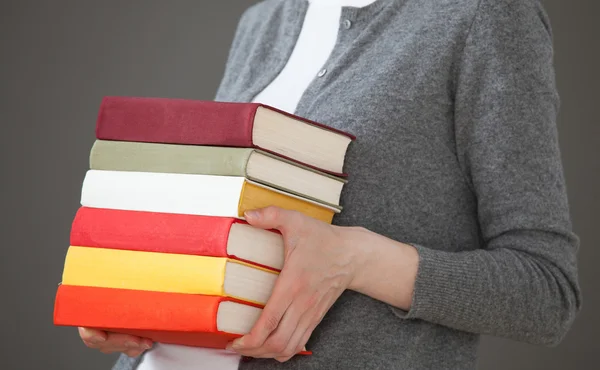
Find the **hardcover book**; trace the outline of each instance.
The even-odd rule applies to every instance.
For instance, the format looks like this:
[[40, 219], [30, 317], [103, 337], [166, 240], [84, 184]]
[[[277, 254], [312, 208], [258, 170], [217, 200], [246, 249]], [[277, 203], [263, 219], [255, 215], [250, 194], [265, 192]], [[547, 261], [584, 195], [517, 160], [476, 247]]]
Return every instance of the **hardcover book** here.
[[339, 206], [341, 192], [346, 181], [341, 178], [326, 174], [257, 149], [245, 148], [162, 144], [98, 140], [93, 145], [90, 156], [90, 170], [101, 170], [193, 174], [246, 177], [250, 180], [260, 183], [297, 195], [334, 206]]
[[332, 128], [279, 110], [270, 106], [254, 103], [241, 103], [159, 98], [129, 97], [105, 97], [101, 104], [96, 127], [96, 139], [123, 141], [258, 148], [331, 173], [342, 175], [345, 155], [349, 145], [355, 139], [353, 135]]
[[243, 218], [244, 211], [271, 206], [277, 206], [281, 208], [298, 211], [323, 222], [331, 223], [334, 214], [341, 211], [337, 208], [333, 207], [290, 194], [249, 180], [243, 177], [135, 172], [89, 170], [84, 180], [81, 197], [81, 205], [86, 207], [199, 215]]
[[215, 257], [121, 250], [75, 246], [69, 246], [63, 271], [62, 284], [78, 286], [88, 286], [192, 294], [214, 295], [234, 298], [262, 305], [266, 303], [272, 292], [278, 274], [274, 271], [232, 259]]
[[[64, 285], [60, 285], [57, 291], [54, 309], [54, 324], [60, 326], [86, 327], [148, 338], [155, 342], [200, 347], [224, 349], [228, 342], [249, 332], [262, 312], [262, 307], [224, 297], [118, 289]], [[299, 354], [310, 355], [311, 351], [304, 351]]]
[[277, 232], [253, 227], [236, 218], [177, 214], [81, 207], [73, 220], [70, 236], [70, 245], [113, 249], [220, 257], [236, 259], [278, 270], [282, 269], [284, 258], [284, 246], [282, 236]]
[[229, 341], [249, 332], [262, 311], [260, 307], [225, 297], [194, 294], [188, 294], [65, 285], [61, 284], [57, 291], [54, 312], [54, 324], [61, 326], [78, 326], [142, 336], [157, 342], [214, 348], [224, 348]]

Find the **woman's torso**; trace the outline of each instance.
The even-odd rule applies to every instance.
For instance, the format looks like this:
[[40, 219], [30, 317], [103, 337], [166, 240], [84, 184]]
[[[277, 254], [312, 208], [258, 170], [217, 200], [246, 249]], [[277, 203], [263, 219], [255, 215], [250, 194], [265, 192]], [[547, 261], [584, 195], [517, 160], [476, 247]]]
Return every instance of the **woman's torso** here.
[[[296, 108], [296, 114], [355, 134], [359, 138], [350, 146], [345, 167], [349, 181], [342, 195], [343, 212], [334, 218], [334, 224], [362, 226], [393, 239], [449, 251], [476, 249], [480, 243], [475, 199], [457, 158], [453, 121], [453, 98], [456, 67], [459, 62], [461, 49], [477, 7], [477, 0], [422, 1], [418, 0], [378, 0], [364, 8], [342, 7], [337, 39], [332, 52], [323, 65], [324, 74], [318, 73], [302, 94]], [[479, 336], [418, 320], [401, 318], [404, 313], [374, 299], [349, 291], [341, 296], [312, 335], [307, 346], [315, 353], [311, 356], [297, 356], [283, 364], [270, 360], [253, 359], [239, 363], [242, 369], [474, 369]], [[289, 59], [301, 29], [308, 5], [307, 0], [267, 0], [249, 9], [241, 20], [216, 100], [244, 102], [251, 101], [274, 81]], [[128, 370], [134, 362], [122, 358], [115, 368]]]
[[[480, 241], [476, 212], [476, 201], [457, 158], [453, 121], [453, 96], [455, 67], [478, 1], [459, 1], [379, 0], [363, 8], [343, 7], [337, 43], [324, 66], [326, 73], [315, 77], [302, 96], [295, 114], [356, 134], [357, 140], [350, 146], [345, 167], [350, 179], [342, 195], [343, 212], [334, 219], [334, 224], [361, 226], [396, 240], [426, 245], [430, 248], [457, 251], [478, 248]], [[315, 353], [309, 357], [298, 356], [283, 364], [270, 360], [253, 359], [240, 365], [242, 369], [474, 369], [479, 336], [422, 321], [401, 319], [403, 313], [383, 303], [353, 292], [345, 292], [315, 331], [307, 346]], [[308, 3], [302, 0], [276, 1], [261, 2], [244, 14], [216, 100], [248, 102], [272, 82], [285, 65], [297, 39]]]

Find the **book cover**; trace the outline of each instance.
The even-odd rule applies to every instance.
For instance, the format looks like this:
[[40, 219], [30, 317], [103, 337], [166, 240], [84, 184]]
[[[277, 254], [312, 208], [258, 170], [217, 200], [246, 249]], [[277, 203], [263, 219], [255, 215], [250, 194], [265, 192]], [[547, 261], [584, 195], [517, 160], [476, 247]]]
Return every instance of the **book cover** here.
[[[279, 184], [274, 180], [269, 181], [267, 175], [262, 178], [253, 176], [249, 170], [251, 158], [263, 156], [273, 159], [272, 171], [279, 174], [289, 168], [302, 180], [315, 182], [324, 180], [341, 188], [348, 180], [334, 176], [254, 148], [245, 148], [165, 144], [118, 141], [96, 140], [91, 150], [89, 164], [91, 170], [125, 171], [140, 172], [190, 174], [245, 177], [253, 181], [299, 196], [339, 208], [339, 194], [335, 197], [325, 196], [323, 190], [317, 191], [302, 191], [297, 181], [288, 182], [287, 186]], [[277, 179], [278, 174], [271, 174], [271, 179]]]
[[[251, 312], [251, 318], [247, 317], [245, 327], [241, 333], [232, 333], [219, 330], [218, 315], [221, 302], [233, 302], [260, 309], [261, 305], [255, 305], [229, 298], [217, 296], [197, 295], [81, 286], [63, 285], [58, 287], [55, 299], [53, 322], [57, 326], [85, 327], [149, 338], [154, 342], [209, 348], [224, 349], [229, 342], [250, 331], [256, 319], [256, 312]], [[301, 355], [311, 355], [311, 351], [302, 351]]]
[[[313, 126], [342, 135], [354, 140], [353, 135], [301, 117], [290, 114], [269, 106], [257, 103], [239, 103], [160, 98], [140, 97], [107, 96], [103, 98], [97, 119], [96, 138], [107, 140], [217, 146], [244, 147], [259, 147], [253, 143], [252, 131], [255, 113], [260, 106]], [[345, 174], [326, 171], [339, 176], [346, 176]]]
[[[267, 268], [276, 269], [281, 269], [279, 259], [269, 256], [261, 256], [260, 262], [246, 260], [228, 252], [229, 234], [233, 223], [248, 224], [240, 219], [229, 217], [218, 217], [180, 214], [136, 211], [128, 211], [111, 209], [80, 207], [73, 220], [70, 236], [70, 245], [79, 246], [138, 251], [206, 256], [211, 257], [226, 257], [260, 265]], [[257, 230], [257, 232], [272, 233], [280, 235], [278, 231]], [[272, 262], [277, 259], [277, 264]]]
[[194, 294], [185, 294], [80, 286], [62, 285], [58, 287], [54, 309], [54, 324], [58, 326], [76, 326], [93, 328], [145, 337], [157, 342], [212, 348], [224, 348], [229, 341], [242, 335], [222, 332], [217, 329], [217, 312], [220, 303], [227, 300], [236, 301], [225, 297]]
[[[275, 271], [228, 258], [123, 250], [74, 246], [69, 246], [63, 271], [62, 283], [68, 285], [101, 287], [178, 293], [226, 296], [258, 304], [265, 304], [271, 294], [277, 275]], [[241, 276], [236, 280], [230, 280], [234, 289], [227, 289], [226, 282], [230, 266], [247, 266], [252, 270], [262, 271], [261, 280]], [[234, 290], [241, 293], [237, 296], [228, 292]]]
[[272, 206], [297, 211], [324, 222], [331, 223], [335, 213], [340, 213], [339, 209], [256, 183], [249, 181], [243, 177], [135, 172], [89, 170], [84, 180], [81, 197], [81, 205], [86, 207], [156, 212], [242, 218], [245, 211]]

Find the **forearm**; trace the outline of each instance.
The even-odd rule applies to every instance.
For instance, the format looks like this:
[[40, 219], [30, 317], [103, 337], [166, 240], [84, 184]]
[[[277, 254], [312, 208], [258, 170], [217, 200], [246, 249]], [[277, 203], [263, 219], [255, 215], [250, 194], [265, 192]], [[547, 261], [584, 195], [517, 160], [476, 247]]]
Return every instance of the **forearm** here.
[[349, 289], [359, 292], [403, 310], [408, 311], [411, 305], [415, 280], [417, 273], [419, 259], [417, 251], [414, 247], [396, 241], [362, 228], [340, 228], [344, 247], [352, 250], [356, 258], [355, 275]]
[[359, 292], [403, 310], [406, 318], [417, 318], [464, 331], [501, 336], [533, 343], [550, 345], [558, 343], [567, 331], [580, 304], [577, 295], [577, 282], [544, 256], [536, 256], [526, 251], [538, 248], [538, 244], [546, 245], [550, 250], [569, 249], [574, 242], [568, 234], [560, 238], [549, 233], [535, 230], [512, 232], [499, 238], [486, 249], [461, 252], [449, 252], [401, 243], [361, 228], [342, 228], [343, 247], [348, 249], [355, 259], [354, 277], [348, 289]]

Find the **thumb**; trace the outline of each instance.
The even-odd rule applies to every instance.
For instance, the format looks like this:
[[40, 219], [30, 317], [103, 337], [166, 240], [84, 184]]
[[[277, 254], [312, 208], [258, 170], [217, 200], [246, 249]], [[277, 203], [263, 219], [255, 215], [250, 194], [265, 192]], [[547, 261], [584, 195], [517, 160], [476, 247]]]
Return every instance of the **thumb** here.
[[244, 214], [246, 221], [253, 226], [264, 229], [276, 229], [281, 230], [290, 221], [290, 211], [273, 206], [264, 208], [244, 211]]

